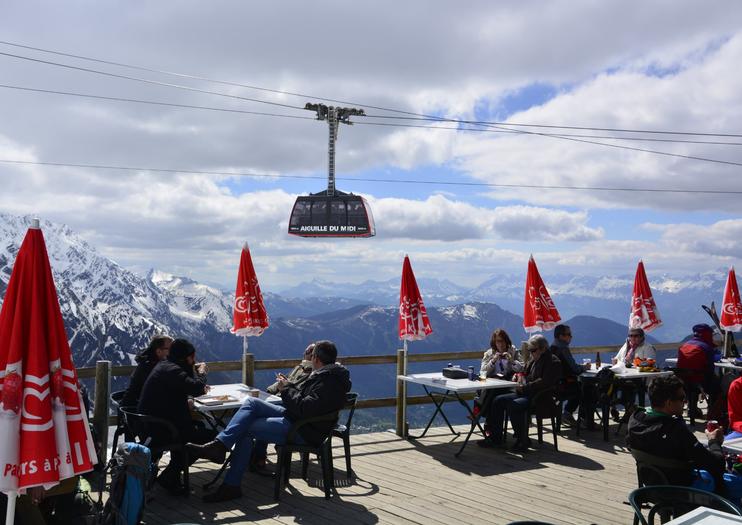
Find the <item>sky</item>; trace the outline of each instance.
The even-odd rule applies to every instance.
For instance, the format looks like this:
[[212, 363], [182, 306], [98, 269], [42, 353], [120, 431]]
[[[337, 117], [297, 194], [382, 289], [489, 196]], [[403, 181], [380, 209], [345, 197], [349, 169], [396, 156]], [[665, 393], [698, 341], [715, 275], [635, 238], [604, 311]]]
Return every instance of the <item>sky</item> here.
[[[398, 278], [404, 255], [409, 253], [416, 275], [473, 286], [498, 273], [524, 273], [531, 253], [543, 274], [630, 275], [642, 258], [649, 274], [706, 272], [736, 264], [742, 256], [742, 181], [742, 6], [738, 2], [650, 1], [472, 1], [244, 2], [239, 0], [132, 2], [6, 0], [0, 26], [0, 212], [35, 215], [69, 225], [115, 262], [140, 273], [153, 268], [229, 288], [234, 283], [241, 245], [247, 240], [263, 290], [277, 291], [314, 278], [347, 283]], [[339, 129], [336, 164], [338, 189], [363, 195], [373, 210], [378, 235], [369, 239], [318, 240], [288, 236], [287, 223], [295, 197], [326, 188], [328, 126], [302, 107], [309, 101], [365, 109], [366, 115]], [[164, 105], [32, 91], [28, 88], [160, 103]], [[447, 122], [410, 119], [420, 115], [444, 118]]]

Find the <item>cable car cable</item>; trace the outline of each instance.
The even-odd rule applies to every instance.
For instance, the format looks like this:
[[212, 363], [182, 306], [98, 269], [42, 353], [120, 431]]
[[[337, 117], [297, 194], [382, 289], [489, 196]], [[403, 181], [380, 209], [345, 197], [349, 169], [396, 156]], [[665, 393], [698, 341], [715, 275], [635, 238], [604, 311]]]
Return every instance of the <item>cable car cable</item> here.
[[[6, 84], [0, 84], [0, 88], [48, 94], [53, 94], [110, 101], [134, 103], [189, 109], [196, 109], [219, 112], [244, 114], [306, 120], [316, 120], [316, 118], [304, 116], [216, 107], [174, 103], [122, 97], [89, 94], [65, 91], [36, 88]], [[733, 146], [742, 146], [742, 142], [728, 142], [674, 139], [667, 139], [648, 137], [635, 137], [600, 135], [590, 135], [559, 133], [545, 133], [545, 136], [590, 138], [616, 140], [694, 144]], [[355, 121], [354, 123], [359, 125], [440, 130], [480, 132], [507, 134], [518, 134], [520, 130], [499, 129], [478, 127], [474, 128], [450, 127], [380, 122]]]
[[[606, 191], [699, 194], [722, 194], [742, 195], [742, 190], [727, 189], [723, 190], [687, 190], [671, 188], [602, 187], [598, 186], [539, 185], [474, 182], [458, 181], [435, 181], [419, 179], [392, 179], [355, 177], [344, 179], [344, 182], [367, 182], [401, 184], [435, 185], [524, 189], [553, 189], [587, 191]], [[248, 173], [244, 172], [226, 172], [177, 169], [85, 164], [33, 161], [10, 159], [0, 159], [0, 163], [60, 167], [65, 167], [130, 171], [142, 171], [204, 175], [211, 175], [235, 177], [291, 179], [326, 180], [326, 176]]]
[[[632, 133], [712, 136], [736, 138], [742, 138], [742, 134], [731, 134], [717, 133], [630, 129], [599, 127], [576, 126], [505, 122], [494, 122], [453, 119], [363, 103], [330, 98], [262, 87], [258, 86], [229, 81], [208, 78], [203, 76], [191, 75], [113, 61], [100, 59], [41, 48], [0, 40], [0, 44], [89, 61], [144, 71], [204, 81], [284, 95], [315, 99], [397, 113], [408, 116], [374, 115], [366, 115], [370, 117], [392, 119], [402, 119], [445, 122], [481, 125], [503, 125], [523, 127], [537, 127], [591, 131], [603, 131]], [[265, 101], [256, 100], [254, 101], [269, 103]], [[18, 56], [3, 53], [10, 56]]]

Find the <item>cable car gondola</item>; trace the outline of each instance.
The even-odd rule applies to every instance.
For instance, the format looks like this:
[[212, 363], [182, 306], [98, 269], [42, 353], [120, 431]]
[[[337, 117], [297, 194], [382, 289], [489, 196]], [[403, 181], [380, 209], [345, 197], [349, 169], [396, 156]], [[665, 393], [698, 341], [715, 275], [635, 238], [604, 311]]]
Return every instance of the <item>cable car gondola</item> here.
[[375, 235], [375, 230], [373, 218], [368, 202], [361, 196], [342, 192], [335, 190], [334, 195], [330, 195], [325, 191], [307, 196], [301, 196], [296, 199], [290, 218], [288, 233], [306, 237], [370, 237]]
[[353, 115], [365, 115], [362, 109], [328, 107], [322, 104], [307, 104], [304, 108], [316, 111], [319, 120], [328, 120], [330, 131], [328, 154], [328, 190], [317, 193], [297, 197], [291, 213], [288, 229], [288, 234], [306, 237], [371, 237], [375, 235], [375, 227], [372, 213], [367, 201], [362, 196], [335, 190], [335, 142], [337, 138], [337, 127], [339, 122], [350, 124], [349, 117]]

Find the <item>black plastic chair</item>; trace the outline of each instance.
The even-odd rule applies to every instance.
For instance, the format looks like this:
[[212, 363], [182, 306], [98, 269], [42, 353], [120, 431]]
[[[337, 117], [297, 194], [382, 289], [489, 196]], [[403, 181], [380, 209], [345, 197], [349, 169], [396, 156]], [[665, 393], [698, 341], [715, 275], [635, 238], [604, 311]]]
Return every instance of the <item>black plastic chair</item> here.
[[347, 478], [351, 478], [353, 474], [351, 467], [350, 440], [350, 432], [351, 424], [355, 409], [358, 393], [352, 392], [346, 393], [346, 402], [343, 410], [348, 410], [348, 416], [345, 424], [338, 423], [332, 431], [332, 436], [341, 438], [343, 441], [346, 466]]
[[300, 452], [302, 459], [302, 478], [307, 481], [308, 473], [308, 464], [309, 454], [316, 454], [320, 462], [322, 473], [325, 499], [330, 499], [334, 485], [334, 476], [332, 460], [332, 449], [331, 445], [332, 431], [326, 436], [318, 446], [307, 444], [298, 444], [294, 442], [300, 428], [305, 425], [313, 423], [329, 421], [336, 425], [339, 413], [335, 411], [324, 415], [304, 419], [293, 423], [288, 432], [286, 443], [282, 445], [275, 445], [277, 453], [277, 459], [274, 492], [274, 499], [278, 502], [282, 490], [289, 482], [291, 466], [291, 457], [294, 452]]
[[[561, 402], [557, 396], [556, 388], [552, 387], [538, 392], [529, 400], [529, 409], [525, 414], [525, 427], [527, 435], [532, 418], [535, 417], [537, 424], [537, 437], [539, 445], [543, 443], [543, 420], [549, 418], [552, 431], [555, 450], [558, 451], [558, 445], [557, 438], [561, 425]], [[548, 397], [550, 401], [547, 409], [538, 410], [538, 402], [544, 397]], [[504, 420], [502, 439], [504, 443], [507, 439], [508, 421], [509, 417]]]
[[[635, 516], [635, 524], [637, 517], [641, 525], [655, 525], [655, 516], [660, 515], [661, 524], [665, 522], [687, 513], [698, 507], [702, 506], [714, 509], [738, 516], [742, 516], [739, 510], [729, 501], [713, 493], [689, 487], [664, 485], [658, 486], [647, 486], [636, 489], [629, 496], [629, 501], [634, 510]], [[642, 514], [642, 505], [651, 505], [647, 519]]]
[[[111, 455], [112, 458], [116, 451], [119, 437], [123, 435], [126, 442], [132, 439], [132, 435], [127, 426], [126, 425], [125, 419], [121, 412], [121, 402], [127, 390], [122, 390], [111, 393], [110, 398], [112, 406], [116, 409], [117, 423], [113, 436]], [[134, 411], [134, 407], [130, 407], [130, 410]]]
[[666, 458], [647, 453], [636, 449], [631, 449], [631, 453], [636, 463], [638, 487], [647, 486], [670, 485], [669, 476], [674, 478], [671, 473], [675, 472], [681, 477], [693, 469], [693, 465], [690, 461]]
[[[126, 407], [119, 408], [128, 429], [143, 445], [149, 439], [151, 439], [148, 445], [151, 451], [153, 464], [156, 466], [164, 452], [177, 453], [181, 455], [184, 492], [187, 497], [190, 493], [189, 466], [188, 453], [177, 429], [173, 423], [165, 419], [149, 415], [137, 413], [133, 409]], [[154, 468], [150, 488], [158, 470]]]
[[[539, 445], [543, 443], [543, 420], [548, 418], [550, 420], [555, 450], [558, 451], [558, 444], [557, 439], [561, 424], [561, 401], [558, 396], [556, 388], [549, 388], [538, 392], [529, 400], [529, 410], [527, 416], [526, 424], [530, 423], [532, 417], [536, 417], [537, 429], [537, 437]], [[545, 403], [543, 407], [539, 407], [539, 402], [545, 398], [549, 400], [548, 404]]]

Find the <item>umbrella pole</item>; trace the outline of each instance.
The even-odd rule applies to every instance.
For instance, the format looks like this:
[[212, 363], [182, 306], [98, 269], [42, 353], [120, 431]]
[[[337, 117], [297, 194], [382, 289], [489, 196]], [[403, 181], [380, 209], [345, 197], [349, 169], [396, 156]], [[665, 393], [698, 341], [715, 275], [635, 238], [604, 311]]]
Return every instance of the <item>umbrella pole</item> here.
[[243, 336], [243, 356], [245, 356], [248, 352], [248, 340], [247, 336]]
[[[406, 413], [407, 405], [407, 397], [406, 392], [407, 386], [407, 382], [403, 381], [401, 386], [402, 390], [402, 409], [403, 437], [407, 437], [408, 433], [407, 430], [407, 426], [408, 426]], [[403, 374], [406, 375], [408, 374], [408, 341], [405, 339], [403, 342]]]
[[7, 493], [7, 500], [6, 516], [5, 523], [12, 525], [14, 521], [17, 493], [16, 491], [11, 491]]
[[731, 357], [730, 347], [729, 342], [729, 330], [725, 330], [724, 333], [724, 344], [723, 357], [726, 358]]

